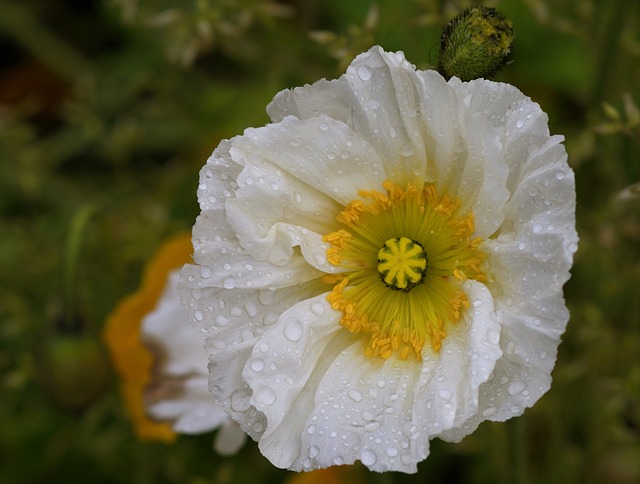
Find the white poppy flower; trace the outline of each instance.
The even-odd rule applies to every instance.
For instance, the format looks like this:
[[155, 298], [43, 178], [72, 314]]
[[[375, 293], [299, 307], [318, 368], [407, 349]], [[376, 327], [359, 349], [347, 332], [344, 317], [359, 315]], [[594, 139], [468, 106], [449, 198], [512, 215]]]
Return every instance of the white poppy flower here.
[[399, 53], [387, 53], [377, 46], [356, 58], [342, 77], [279, 93], [267, 109], [273, 123], [221, 143], [202, 170], [198, 195], [202, 211], [193, 230], [194, 264], [183, 268], [180, 293], [195, 326], [206, 334], [210, 363], [209, 385], [216, 402], [257, 442], [262, 453], [278, 467], [305, 470], [360, 461], [371, 470], [415, 472], [417, 463], [427, 457], [432, 437], [458, 442], [485, 420], [502, 421], [520, 414], [549, 389], [558, 343], [569, 317], [562, 293], [576, 249], [574, 175], [567, 163], [561, 136], [549, 136], [546, 117], [540, 107], [512, 86], [483, 80], [446, 82], [436, 71], [418, 71]]

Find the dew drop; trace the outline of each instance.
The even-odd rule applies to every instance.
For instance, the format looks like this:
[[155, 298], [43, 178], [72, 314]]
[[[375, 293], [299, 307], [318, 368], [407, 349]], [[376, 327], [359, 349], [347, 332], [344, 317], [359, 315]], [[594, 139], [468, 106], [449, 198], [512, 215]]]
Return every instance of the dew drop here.
[[380, 426], [381, 425], [377, 422], [375, 421], [373, 422], [368, 423], [364, 426], [366, 432], [373, 432], [377, 430]]
[[251, 369], [256, 372], [259, 372], [263, 370], [265, 366], [265, 364], [264, 360], [260, 358], [255, 358], [257, 359], [252, 360], [250, 364]]
[[207, 279], [211, 277], [213, 273], [212, 269], [206, 266], [201, 266], [200, 273], [200, 274], [203, 279]]
[[367, 449], [364, 450], [363, 450], [361, 454], [360, 459], [363, 465], [368, 466], [370, 466], [376, 463], [377, 459], [377, 458], [376, 454], [372, 451]]
[[522, 128], [524, 126], [524, 122], [522, 120], [518, 120], [516, 123], [516, 127], [518, 128]]
[[543, 227], [539, 224], [535, 224], [533, 227], [533, 233], [537, 234], [541, 232]]
[[329, 125], [325, 122], [322, 122], [320, 125], [320, 129], [323, 131], [327, 131], [329, 129]]
[[316, 425], [312, 424], [307, 428], [307, 430], [308, 434], [313, 435], [315, 433], [316, 429]]
[[273, 389], [268, 387], [264, 387], [257, 392], [255, 396], [256, 400], [259, 404], [266, 405], [272, 405], [276, 400], [276, 394]]
[[348, 395], [352, 400], [356, 402], [360, 402], [362, 399], [362, 395], [360, 391], [353, 389], [351, 390], [349, 390]]
[[244, 308], [248, 316], [252, 318], [256, 316], [258, 311], [257, 308], [256, 304], [252, 301], [248, 301], [244, 306]]
[[451, 391], [447, 389], [441, 389], [438, 394], [441, 399], [446, 400], [450, 400], [452, 397], [453, 396]]
[[295, 191], [293, 195], [296, 203], [300, 203], [302, 200], [302, 196], [299, 191]]
[[260, 422], [256, 422], [253, 426], [253, 428], [254, 432], [259, 433], [261, 433], [264, 429], [264, 425]]
[[495, 407], [487, 407], [482, 413], [483, 416], [485, 417], [489, 417], [495, 414], [497, 410]]
[[318, 456], [319, 454], [319, 448], [316, 446], [311, 446], [309, 449], [309, 454], [310, 458], [314, 458]]
[[231, 289], [235, 288], [235, 284], [236, 282], [234, 278], [233, 278], [230, 277], [223, 280], [223, 287], [226, 289]]
[[487, 340], [492, 344], [498, 344], [500, 339], [500, 333], [498, 330], [494, 329], [489, 329], [486, 334]]
[[284, 334], [287, 339], [293, 342], [297, 342], [301, 339], [303, 332], [302, 324], [298, 321], [294, 319], [289, 319], [286, 323], [284, 329]]
[[359, 78], [364, 81], [366, 81], [370, 79], [372, 74], [370, 69], [368, 67], [364, 66], [359, 66], [357, 69], [357, 73]]
[[229, 320], [226, 316], [222, 315], [219, 315], [215, 317], [215, 322], [218, 326], [223, 327], [228, 325], [230, 321]]
[[511, 383], [508, 388], [508, 393], [513, 396], [518, 394], [522, 392], [526, 387], [525, 383], [521, 381], [518, 380]]
[[230, 401], [230, 405], [232, 410], [239, 412], [243, 412], [249, 409], [250, 405], [250, 399], [249, 394], [242, 390], [238, 390], [231, 394]]
[[473, 305], [474, 307], [478, 308], [484, 305], [482, 300], [474, 300]]
[[558, 171], [556, 174], [556, 178], [559, 180], [563, 180], [564, 179], [566, 175], [564, 171]]
[[377, 110], [380, 106], [381, 104], [379, 100], [375, 98], [372, 98], [370, 102], [370, 105], [373, 110]]
[[518, 244], [518, 248], [520, 251], [524, 251], [526, 248], [526, 244], [525, 242], [521, 242]]
[[401, 147], [398, 153], [402, 156], [407, 157], [412, 156], [415, 152], [415, 148], [412, 143], [408, 143]]
[[223, 266], [223, 269], [226, 271], [231, 271], [232, 268], [230, 264], [229, 263], [225, 263]]
[[325, 310], [325, 305], [319, 302], [315, 302], [310, 305], [311, 312], [317, 316], [321, 316], [324, 314]]
[[387, 457], [388, 456], [392, 458], [397, 456], [398, 454], [398, 449], [394, 447], [388, 447], [386, 450]]

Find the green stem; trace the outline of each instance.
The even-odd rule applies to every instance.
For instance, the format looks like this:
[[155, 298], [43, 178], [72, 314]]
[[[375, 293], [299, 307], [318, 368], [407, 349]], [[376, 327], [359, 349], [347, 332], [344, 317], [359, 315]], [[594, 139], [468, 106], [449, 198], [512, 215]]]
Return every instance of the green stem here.
[[66, 322], [69, 326], [68, 330], [73, 327], [75, 319], [77, 315], [76, 300], [76, 288], [75, 284], [77, 263], [82, 243], [88, 222], [95, 209], [92, 205], [88, 205], [78, 210], [72, 221], [67, 238], [66, 242], [63, 272], [63, 287], [65, 304]]

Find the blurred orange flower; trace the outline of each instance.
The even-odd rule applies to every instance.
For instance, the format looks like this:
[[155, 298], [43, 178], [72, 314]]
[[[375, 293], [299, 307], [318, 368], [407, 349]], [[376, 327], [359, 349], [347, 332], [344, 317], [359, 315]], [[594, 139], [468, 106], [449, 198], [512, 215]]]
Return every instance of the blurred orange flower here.
[[190, 233], [182, 233], [173, 237], [163, 244], [146, 266], [140, 288], [137, 292], [123, 299], [107, 318], [103, 336], [109, 350], [112, 363], [120, 377], [120, 390], [137, 437], [142, 440], [154, 440], [170, 443], [176, 440], [176, 434], [172, 429], [170, 423], [154, 421], [147, 416], [143, 396], [145, 388], [151, 383], [154, 358], [141, 339], [141, 327], [144, 317], [154, 309], [164, 289], [169, 273], [191, 260], [192, 246]]

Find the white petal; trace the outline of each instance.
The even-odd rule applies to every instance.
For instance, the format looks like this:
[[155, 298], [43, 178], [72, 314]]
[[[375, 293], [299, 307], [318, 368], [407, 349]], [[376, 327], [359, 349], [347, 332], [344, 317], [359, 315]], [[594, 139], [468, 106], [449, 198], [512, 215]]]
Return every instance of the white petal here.
[[195, 373], [203, 375], [207, 375], [207, 354], [204, 349], [204, 336], [193, 329], [188, 320], [188, 316], [181, 304], [176, 287], [179, 276], [179, 271], [174, 271], [169, 276], [167, 286], [155, 309], [144, 318], [142, 325], [142, 336], [145, 341], [160, 349], [163, 356], [161, 369], [162, 375], [186, 375]]
[[345, 123], [367, 140], [379, 155], [384, 164], [387, 178], [401, 185], [411, 182], [419, 185], [423, 182], [426, 168], [425, 144], [419, 118], [420, 111], [425, 108], [424, 103], [425, 99], [414, 68], [404, 57], [402, 53], [388, 53], [376, 46], [355, 58], [345, 75], [334, 81], [323, 80], [309, 86], [283, 91], [277, 95], [267, 109], [273, 121], [281, 121], [287, 114], [303, 119], [313, 118], [323, 114]]
[[[436, 71], [426, 71], [418, 73], [423, 83], [423, 90], [429, 95], [428, 106], [421, 115], [426, 128], [426, 142], [429, 164], [427, 180], [434, 182], [441, 192], [461, 200], [460, 212], [464, 214], [474, 212], [476, 235], [485, 237], [496, 231], [502, 221], [501, 210], [509, 195], [505, 187], [508, 171], [502, 157], [501, 131], [488, 122], [486, 112], [471, 109], [469, 105], [469, 97], [466, 92], [467, 85], [454, 78], [447, 83]], [[492, 89], [494, 84], [481, 85], [486, 90]]]
[[242, 378], [242, 372], [255, 345], [259, 350], [269, 351], [269, 346], [257, 344], [261, 334], [270, 326], [274, 325], [282, 313], [297, 302], [314, 296], [327, 290], [325, 285], [316, 281], [297, 286], [273, 290], [266, 289], [258, 290], [207, 288], [202, 289], [200, 285], [200, 277], [195, 270], [193, 275], [183, 272], [179, 289], [183, 303], [187, 309], [192, 324], [207, 336], [207, 348], [211, 358], [209, 365], [209, 385], [216, 403], [240, 423], [244, 431], [256, 440], [265, 430], [265, 419], [263, 414], [256, 411], [250, 401], [252, 391]]
[[226, 456], [235, 455], [242, 447], [246, 440], [246, 435], [238, 424], [228, 419], [222, 427], [217, 432], [214, 442], [214, 449], [218, 454]]
[[470, 308], [464, 312], [461, 320], [449, 329], [439, 354], [434, 354], [430, 348], [425, 348], [423, 355], [424, 365], [420, 381], [416, 388], [416, 398], [415, 403], [417, 428], [428, 437], [447, 435], [477, 415], [479, 406], [479, 392], [482, 385], [489, 380], [502, 354], [499, 344], [501, 330], [491, 294], [485, 286], [475, 281], [466, 281], [463, 286], [470, 303]]
[[220, 408], [214, 404], [213, 398], [208, 390], [208, 375], [202, 375], [188, 377], [181, 382], [181, 393], [175, 397], [163, 399], [159, 402], [149, 406], [148, 413], [156, 419], [173, 421], [172, 427], [175, 432], [186, 434], [197, 434], [210, 431], [218, 427], [228, 420], [228, 415]]
[[229, 151], [232, 140], [223, 140], [215, 150], [207, 161], [206, 165], [200, 170], [200, 180], [198, 188], [198, 200], [202, 211], [223, 210], [225, 199], [231, 196], [235, 180], [241, 171], [241, 167], [230, 158]]
[[[368, 190], [380, 187], [385, 179], [384, 170], [378, 155], [370, 145], [348, 126], [342, 122], [325, 116], [300, 121], [294, 117], [287, 117], [278, 123], [255, 129], [247, 129], [243, 136], [235, 139], [231, 151], [233, 158], [239, 163], [263, 162], [267, 161], [324, 194], [345, 205], [357, 197], [360, 189]], [[278, 185], [274, 185], [276, 193], [282, 188]]]

